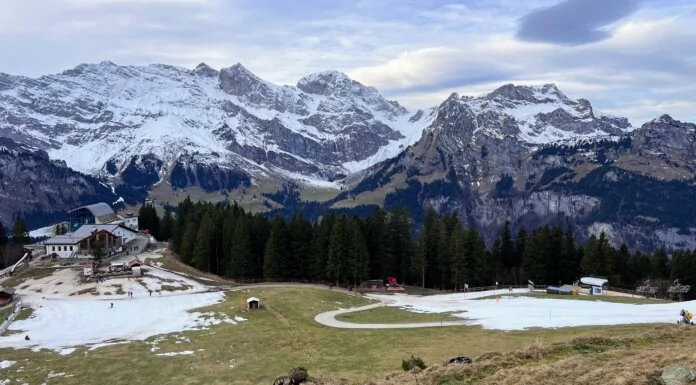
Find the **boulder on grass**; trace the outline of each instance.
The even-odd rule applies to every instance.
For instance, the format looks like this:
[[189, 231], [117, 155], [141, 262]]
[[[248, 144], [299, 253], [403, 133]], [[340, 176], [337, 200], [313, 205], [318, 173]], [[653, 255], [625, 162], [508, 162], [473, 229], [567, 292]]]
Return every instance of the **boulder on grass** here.
[[288, 375], [279, 377], [273, 381], [272, 385], [299, 385], [303, 383], [309, 379], [308, 373], [307, 373], [306, 369], [298, 367], [291, 370]]
[[451, 358], [447, 363], [447, 365], [466, 364], [471, 364], [472, 360], [468, 357], [464, 356], [459, 356], [457, 357]]
[[665, 385], [682, 385], [687, 384], [696, 379], [696, 376], [693, 371], [689, 368], [683, 365], [677, 364], [673, 364], [675, 365], [670, 365], [664, 368], [661, 378]]

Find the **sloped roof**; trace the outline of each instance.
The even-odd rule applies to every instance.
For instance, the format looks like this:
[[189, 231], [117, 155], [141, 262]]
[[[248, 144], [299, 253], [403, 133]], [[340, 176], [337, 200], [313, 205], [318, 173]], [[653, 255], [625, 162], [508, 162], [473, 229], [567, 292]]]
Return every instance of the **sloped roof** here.
[[55, 236], [43, 242], [44, 245], [74, 245], [89, 237], [95, 232], [104, 231], [114, 234], [115, 230], [119, 228], [135, 233], [137, 233], [137, 231], [118, 224], [86, 224], [77, 229], [75, 232], [62, 235]]
[[580, 281], [583, 284], [593, 286], [602, 286], [608, 284], [608, 280], [606, 279], [591, 277], [582, 277]]
[[106, 215], [115, 214], [112, 208], [106, 203], [102, 202], [94, 204], [83, 206], [69, 211], [68, 214], [81, 209], [86, 209], [90, 211], [94, 217], [100, 217]]
[[76, 237], [72, 234], [68, 233], [70, 234], [57, 235], [42, 242], [45, 245], [73, 245], [77, 244], [85, 238], [80, 238]]

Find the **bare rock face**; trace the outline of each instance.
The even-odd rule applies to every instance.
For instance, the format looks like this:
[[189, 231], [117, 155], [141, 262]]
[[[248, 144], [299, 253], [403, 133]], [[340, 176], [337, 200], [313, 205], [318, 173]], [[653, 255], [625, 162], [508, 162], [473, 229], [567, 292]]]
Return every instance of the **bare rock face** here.
[[196, 170], [198, 166], [230, 168], [254, 178], [287, 179], [290, 174], [323, 180], [334, 180], [388, 158], [416, 140], [412, 133], [422, 131], [431, 115], [420, 112], [417, 116], [395, 102], [384, 99], [376, 89], [362, 85], [341, 73], [330, 71], [308, 76], [300, 80], [297, 86], [278, 86], [262, 79], [239, 63], [218, 71], [203, 62], [191, 70], [162, 64], [141, 67], [117, 65], [109, 61], [96, 64], [83, 64], [58, 74], [43, 76], [36, 79], [0, 74], [0, 127], [4, 137], [42, 149], [53, 159], [64, 161], [72, 168], [91, 175], [104, 176], [120, 180], [124, 172], [132, 176], [135, 169], [149, 176], [141, 178], [125, 177], [138, 188], [147, 189], [159, 181], [169, 179], [173, 165], [188, 160], [199, 164], [187, 164], [187, 169]]
[[439, 106], [433, 122], [425, 131], [421, 139], [397, 158], [375, 166], [352, 195], [358, 196], [364, 191], [378, 190], [382, 186], [395, 183], [395, 190], [385, 195], [385, 206], [389, 208], [410, 201], [409, 211], [420, 218], [428, 207], [441, 212], [456, 212], [465, 223], [478, 227], [491, 243], [506, 220], [519, 227], [574, 223], [578, 236], [587, 237], [599, 228], [611, 229], [610, 239], [615, 246], [625, 242], [633, 249], [651, 249], [657, 247], [685, 247], [692, 244], [688, 235], [696, 232], [696, 220], [687, 212], [696, 212], [696, 204], [690, 196], [696, 196], [696, 125], [676, 121], [665, 115], [634, 130], [624, 118], [611, 117], [594, 110], [587, 99], [571, 100], [553, 85], [534, 87], [506, 85], [481, 98], [463, 97], [453, 94]]
[[109, 203], [116, 201], [118, 197], [97, 179], [79, 173], [49, 159], [44, 151], [18, 144], [6, 138], [0, 138], [0, 198], [0, 220], [6, 228], [11, 228], [15, 215], [22, 215], [30, 227], [45, 225], [47, 219], [64, 219], [66, 211], [73, 208], [102, 201]]

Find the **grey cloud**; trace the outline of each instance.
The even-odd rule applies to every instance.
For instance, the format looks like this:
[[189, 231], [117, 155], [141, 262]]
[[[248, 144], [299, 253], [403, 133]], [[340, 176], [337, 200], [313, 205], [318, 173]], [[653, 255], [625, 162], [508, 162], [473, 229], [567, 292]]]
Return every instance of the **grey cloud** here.
[[638, 8], [640, 0], [566, 0], [553, 6], [536, 10], [523, 17], [518, 25], [517, 38], [527, 41], [542, 42], [564, 45], [580, 45], [600, 41], [611, 37], [610, 33], [602, 29], [602, 28], [635, 12]]

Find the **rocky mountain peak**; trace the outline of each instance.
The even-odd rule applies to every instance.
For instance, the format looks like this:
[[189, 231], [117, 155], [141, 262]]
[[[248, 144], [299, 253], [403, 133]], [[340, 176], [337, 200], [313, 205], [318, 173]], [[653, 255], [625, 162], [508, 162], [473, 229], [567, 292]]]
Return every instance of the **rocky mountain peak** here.
[[196, 75], [207, 77], [218, 77], [219, 75], [219, 71], [211, 67], [207, 64], [203, 62], [202, 62], [195, 67], [193, 71]]
[[646, 123], [632, 133], [633, 143], [633, 148], [644, 149], [648, 149], [662, 153], [668, 153], [670, 150], [679, 149], [687, 150], [691, 156], [696, 156], [696, 124], [683, 122], [674, 119], [668, 115], [663, 115]]
[[219, 82], [220, 88], [229, 94], [240, 96], [247, 95], [251, 93], [260, 92], [265, 94], [269, 92], [269, 86], [261, 79], [250, 71], [240, 63], [238, 63], [230, 67], [224, 68], [219, 71]]
[[530, 103], [535, 103], [546, 102], [556, 100], [567, 100], [567, 97], [558, 89], [556, 85], [552, 83], [539, 86], [519, 86], [509, 83], [498, 88], [486, 96], [486, 99], [491, 100], [500, 100], [516, 102], [517, 101], [522, 101]]
[[327, 96], [331, 96], [342, 91], [346, 91], [350, 88], [360, 89], [365, 87], [363, 85], [351, 79], [344, 73], [337, 71], [325, 71], [323, 72], [315, 73], [302, 78], [298, 81], [297, 86], [299, 89], [307, 93]]

